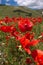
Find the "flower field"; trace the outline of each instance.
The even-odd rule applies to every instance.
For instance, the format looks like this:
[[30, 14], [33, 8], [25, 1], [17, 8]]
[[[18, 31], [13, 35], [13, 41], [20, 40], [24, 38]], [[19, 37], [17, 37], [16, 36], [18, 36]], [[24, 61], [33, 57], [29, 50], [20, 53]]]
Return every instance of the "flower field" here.
[[41, 17], [24, 17], [26, 18], [20, 17], [13, 17], [11, 18], [7, 16], [1, 19], [0, 20], [0, 64], [3, 65], [43, 65], [43, 18]]

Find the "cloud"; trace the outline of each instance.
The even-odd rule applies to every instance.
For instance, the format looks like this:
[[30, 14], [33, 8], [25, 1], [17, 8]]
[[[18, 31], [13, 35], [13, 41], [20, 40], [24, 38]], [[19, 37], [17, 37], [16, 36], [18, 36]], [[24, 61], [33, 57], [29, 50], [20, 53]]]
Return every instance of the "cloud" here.
[[5, 4], [7, 5], [11, 5], [11, 4], [6, 2]]
[[43, 0], [13, 0], [18, 3], [17, 4], [20, 6], [25, 6], [35, 9], [41, 9], [42, 8], [43, 10]]
[[10, 1], [11, 0], [6, 0], [6, 2]]

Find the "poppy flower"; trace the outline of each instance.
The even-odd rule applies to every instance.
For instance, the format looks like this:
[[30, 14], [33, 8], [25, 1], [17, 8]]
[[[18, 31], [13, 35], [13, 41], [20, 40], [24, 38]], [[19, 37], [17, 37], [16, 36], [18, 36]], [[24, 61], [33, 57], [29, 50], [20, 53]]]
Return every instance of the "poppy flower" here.
[[31, 22], [32, 21], [35, 25], [37, 22], [37, 18], [32, 18]]
[[25, 35], [27, 39], [32, 40], [34, 37], [34, 33], [27, 32]]
[[12, 22], [12, 19], [7, 16], [2, 20], [6, 23]]
[[25, 51], [29, 54], [32, 52], [30, 50], [29, 47], [30, 40], [26, 39], [26, 37], [24, 36], [20, 39], [20, 43]]
[[41, 32], [41, 36], [43, 37], [43, 32]]
[[43, 65], [43, 51], [39, 50], [33, 50], [31, 53], [32, 57], [36, 63], [39, 63], [36, 65]]
[[10, 36], [6, 36], [6, 40], [9, 40], [10, 38]]
[[17, 21], [17, 18], [16, 17], [12, 17], [12, 21], [15, 22]]
[[11, 35], [15, 37], [17, 41], [18, 40], [22, 37], [21, 36], [20, 33], [16, 31], [12, 31], [14, 32], [11, 32]]
[[41, 23], [42, 22], [42, 18], [40, 17], [38, 17], [37, 20], [37, 22]]
[[11, 33], [13, 31], [17, 31], [15, 30], [17, 29], [12, 26], [1, 26], [0, 29], [1, 31], [6, 32], [10, 32]]
[[0, 30], [4, 32], [8, 32], [7, 29], [7, 27], [6, 26], [2, 26], [1, 25]]
[[32, 62], [33, 61], [29, 58], [26, 58], [26, 64], [31, 64]]
[[26, 37], [24, 35], [20, 40], [21, 45], [24, 47], [25, 47], [29, 44], [30, 40], [26, 39]]
[[30, 42], [30, 46], [34, 46], [38, 44], [39, 42], [39, 40], [38, 39], [34, 39]]
[[21, 32], [31, 31], [33, 27], [33, 24], [30, 20], [26, 21], [28, 20], [25, 20], [18, 22], [18, 26]]
[[24, 36], [20, 39], [20, 43], [26, 52], [29, 53], [30, 52], [31, 54], [30, 48], [29, 50], [30, 46], [34, 46], [38, 44], [39, 42], [39, 40], [35, 39], [31, 40], [31, 41]]
[[20, 21], [24, 19], [24, 18], [20, 16], [20, 17], [17, 18], [17, 21]]

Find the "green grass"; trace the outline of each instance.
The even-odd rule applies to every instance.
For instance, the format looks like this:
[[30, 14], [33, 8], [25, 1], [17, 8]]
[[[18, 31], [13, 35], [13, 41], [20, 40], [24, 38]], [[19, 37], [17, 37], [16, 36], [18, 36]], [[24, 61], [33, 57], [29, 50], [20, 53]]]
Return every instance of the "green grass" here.
[[13, 17], [13, 16], [17, 17], [20, 16], [25, 17], [29, 17], [29, 13], [32, 13], [33, 18], [34, 17], [41, 16], [43, 15], [39, 14], [41, 13], [35, 10], [30, 9], [26, 7], [21, 6], [17, 7], [19, 6], [1, 6], [0, 4], [0, 17], [2, 17], [2, 18], [6, 16]]

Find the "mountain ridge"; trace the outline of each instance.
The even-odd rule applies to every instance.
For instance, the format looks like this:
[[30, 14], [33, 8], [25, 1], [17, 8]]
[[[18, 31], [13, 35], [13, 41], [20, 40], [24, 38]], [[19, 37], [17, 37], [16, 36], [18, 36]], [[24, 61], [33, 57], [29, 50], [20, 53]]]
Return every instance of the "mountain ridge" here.
[[28, 8], [24, 6], [18, 6], [20, 7], [16, 6], [7, 6], [3, 5], [2, 7], [0, 4], [0, 17], [6, 17], [4, 16], [14, 17], [12, 16], [19, 17], [19, 16], [28, 17], [32, 16], [35, 17], [42, 16], [41, 12], [43, 11], [41, 10], [35, 10]]

